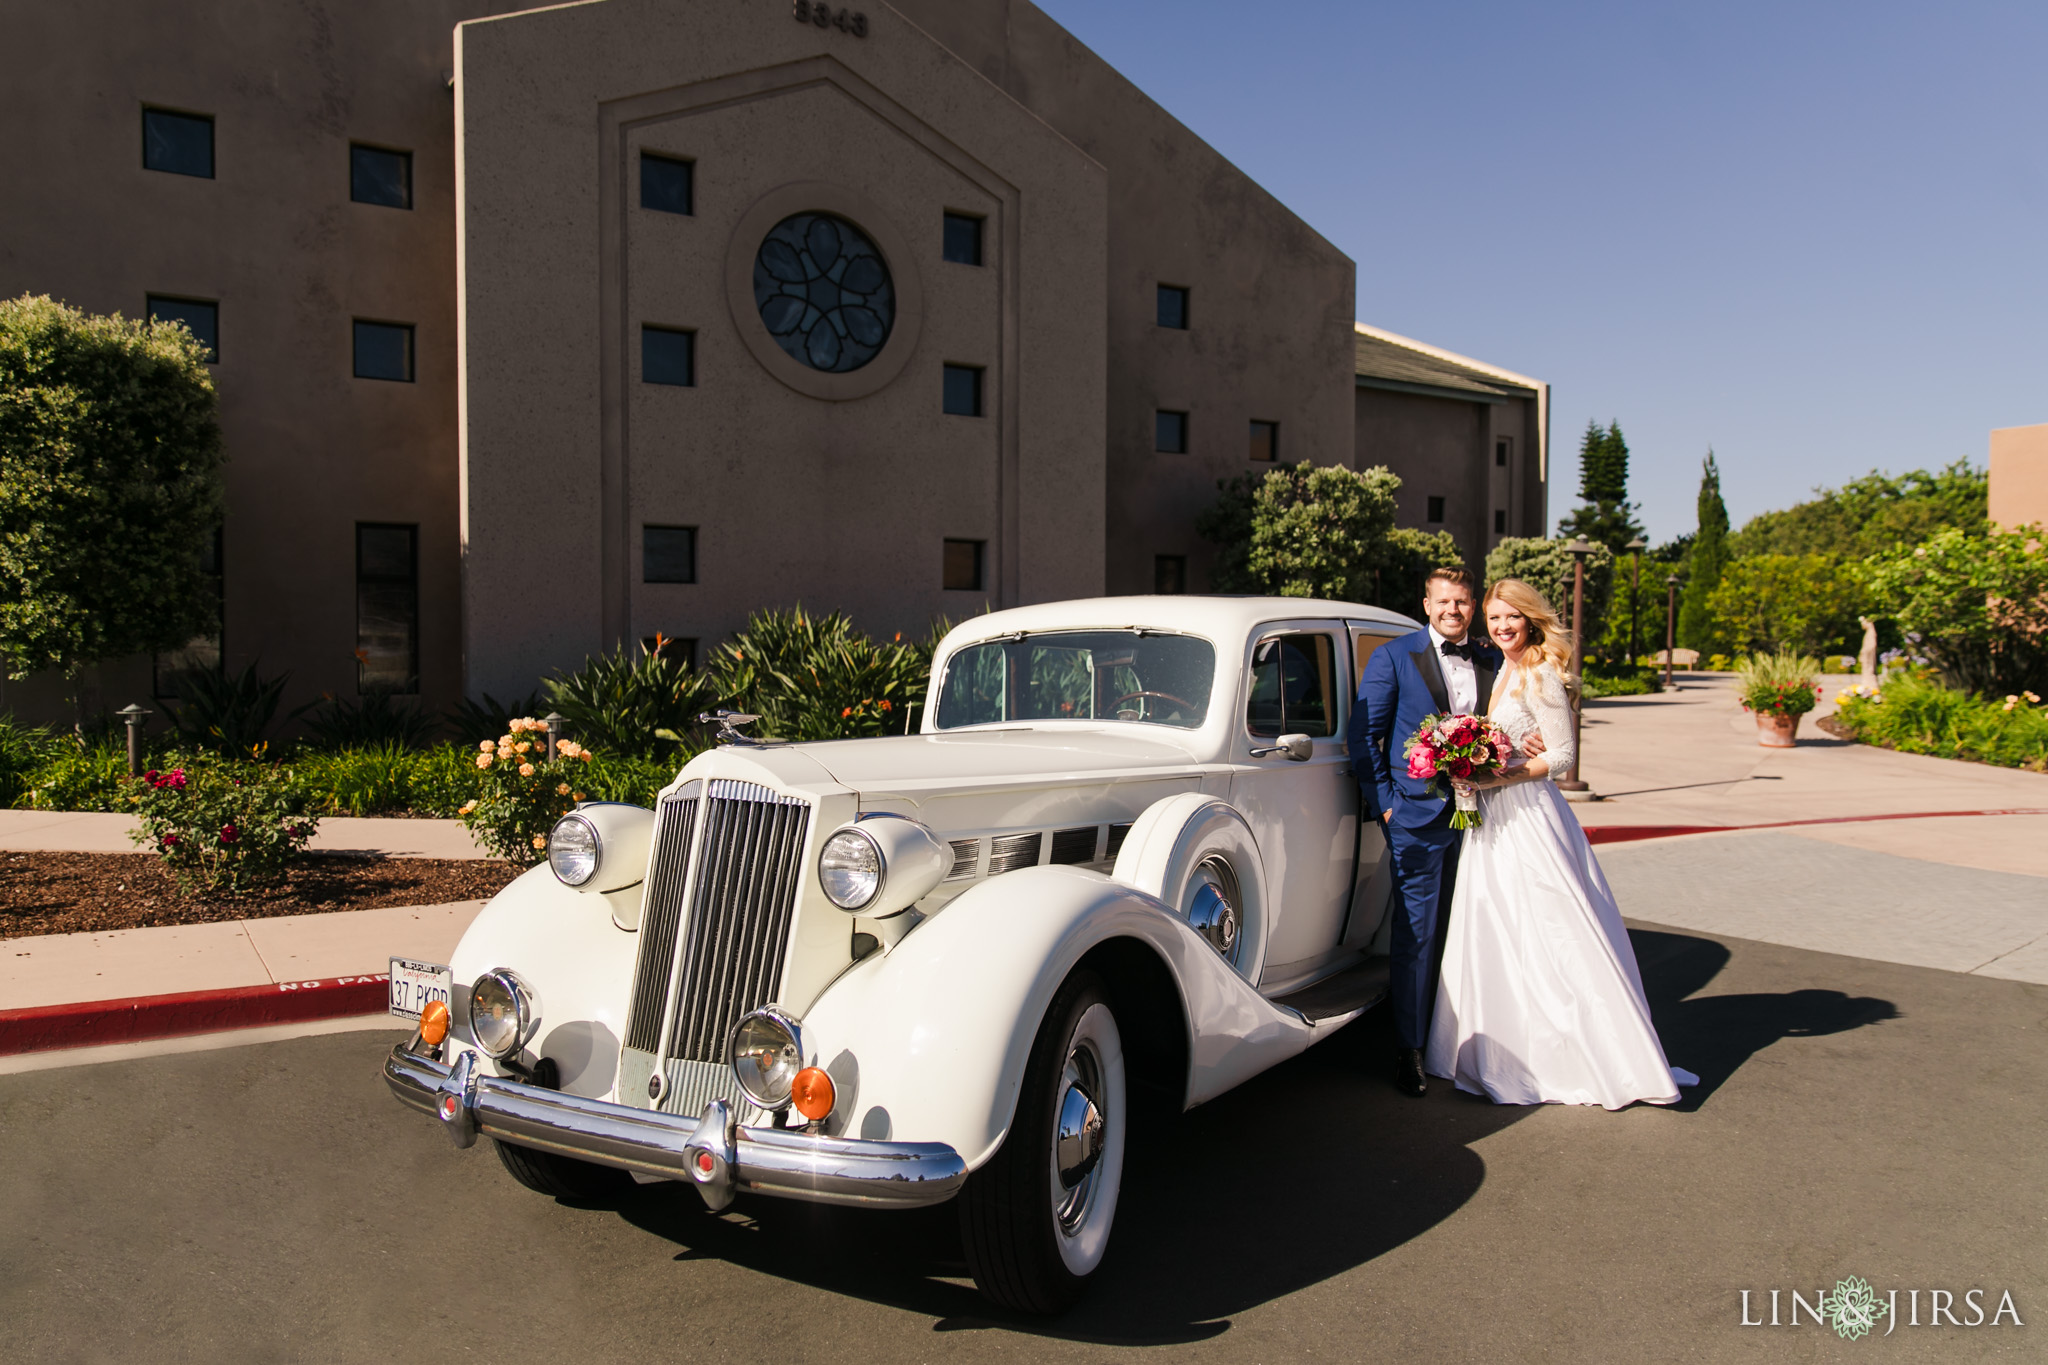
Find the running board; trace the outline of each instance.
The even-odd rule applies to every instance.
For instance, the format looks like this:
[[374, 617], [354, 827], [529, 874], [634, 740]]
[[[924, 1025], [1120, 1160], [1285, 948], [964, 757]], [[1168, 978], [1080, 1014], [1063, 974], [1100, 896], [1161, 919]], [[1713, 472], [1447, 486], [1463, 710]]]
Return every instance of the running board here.
[[1387, 957], [1372, 957], [1352, 968], [1282, 997], [1274, 998], [1271, 1004], [1295, 1011], [1312, 1024], [1336, 1017], [1361, 1013], [1386, 998], [1390, 990], [1390, 963]]

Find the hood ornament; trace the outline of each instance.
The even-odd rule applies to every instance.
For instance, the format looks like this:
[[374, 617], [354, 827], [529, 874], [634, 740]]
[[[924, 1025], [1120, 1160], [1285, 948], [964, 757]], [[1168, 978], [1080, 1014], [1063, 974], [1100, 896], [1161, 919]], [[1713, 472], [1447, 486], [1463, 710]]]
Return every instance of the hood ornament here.
[[761, 747], [764, 741], [742, 732], [740, 728], [758, 721], [760, 716], [726, 709], [720, 709], [712, 712], [701, 713], [696, 717], [699, 724], [716, 724], [718, 728], [714, 743], [721, 745], [734, 745], [746, 747]]

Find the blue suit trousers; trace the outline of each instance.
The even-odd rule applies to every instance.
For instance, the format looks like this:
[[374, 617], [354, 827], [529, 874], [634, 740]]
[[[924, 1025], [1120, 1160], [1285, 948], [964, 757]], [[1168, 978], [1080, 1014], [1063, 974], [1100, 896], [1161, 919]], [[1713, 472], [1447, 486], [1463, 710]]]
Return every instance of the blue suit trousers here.
[[1421, 827], [1385, 826], [1395, 885], [1390, 948], [1390, 990], [1392, 1011], [1400, 1046], [1419, 1049], [1426, 1046], [1463, 833], [1449, 827], [1454, 803], [1447, 803], [1437, 819]]

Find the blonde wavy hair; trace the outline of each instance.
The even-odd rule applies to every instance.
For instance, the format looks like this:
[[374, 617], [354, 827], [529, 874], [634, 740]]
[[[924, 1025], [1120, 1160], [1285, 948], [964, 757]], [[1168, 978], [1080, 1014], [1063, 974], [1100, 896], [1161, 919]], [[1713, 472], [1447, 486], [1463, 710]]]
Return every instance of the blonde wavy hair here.
[[[1481, 606], [1482, 623], [1486, 609], [1494, 600], [1500, 600], [1520, 614], [1526, 620], [1530, 641], [1524, 656], [1524, 662], [1549, 662], [1569, 692], [1576, 692], [1578, 681], [1571, 672], [1574, 639], [1556, 611], [1539, 591], [1523, 580], [1506, 578], [1489, 585]], [[1524, 676], [1529, 670], [1518, 666], [1508, 694], [1519, 692]]]

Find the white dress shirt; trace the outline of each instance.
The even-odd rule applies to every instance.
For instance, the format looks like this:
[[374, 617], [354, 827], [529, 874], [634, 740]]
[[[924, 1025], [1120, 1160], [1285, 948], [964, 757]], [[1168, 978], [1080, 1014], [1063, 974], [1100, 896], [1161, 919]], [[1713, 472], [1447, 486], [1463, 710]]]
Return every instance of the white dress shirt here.
[[[1431, 647], [1435, 652], [1446, 686], [1450, 712], [1476, 715], [1480, 710], [1477, 694], [1476, 669], [1472, 659], [1443, 655], [1442, 646], [1447, 639], [1432, 624], [1428, 629]], [[1470, 643], [1469, 632], [1464, 643]]]

